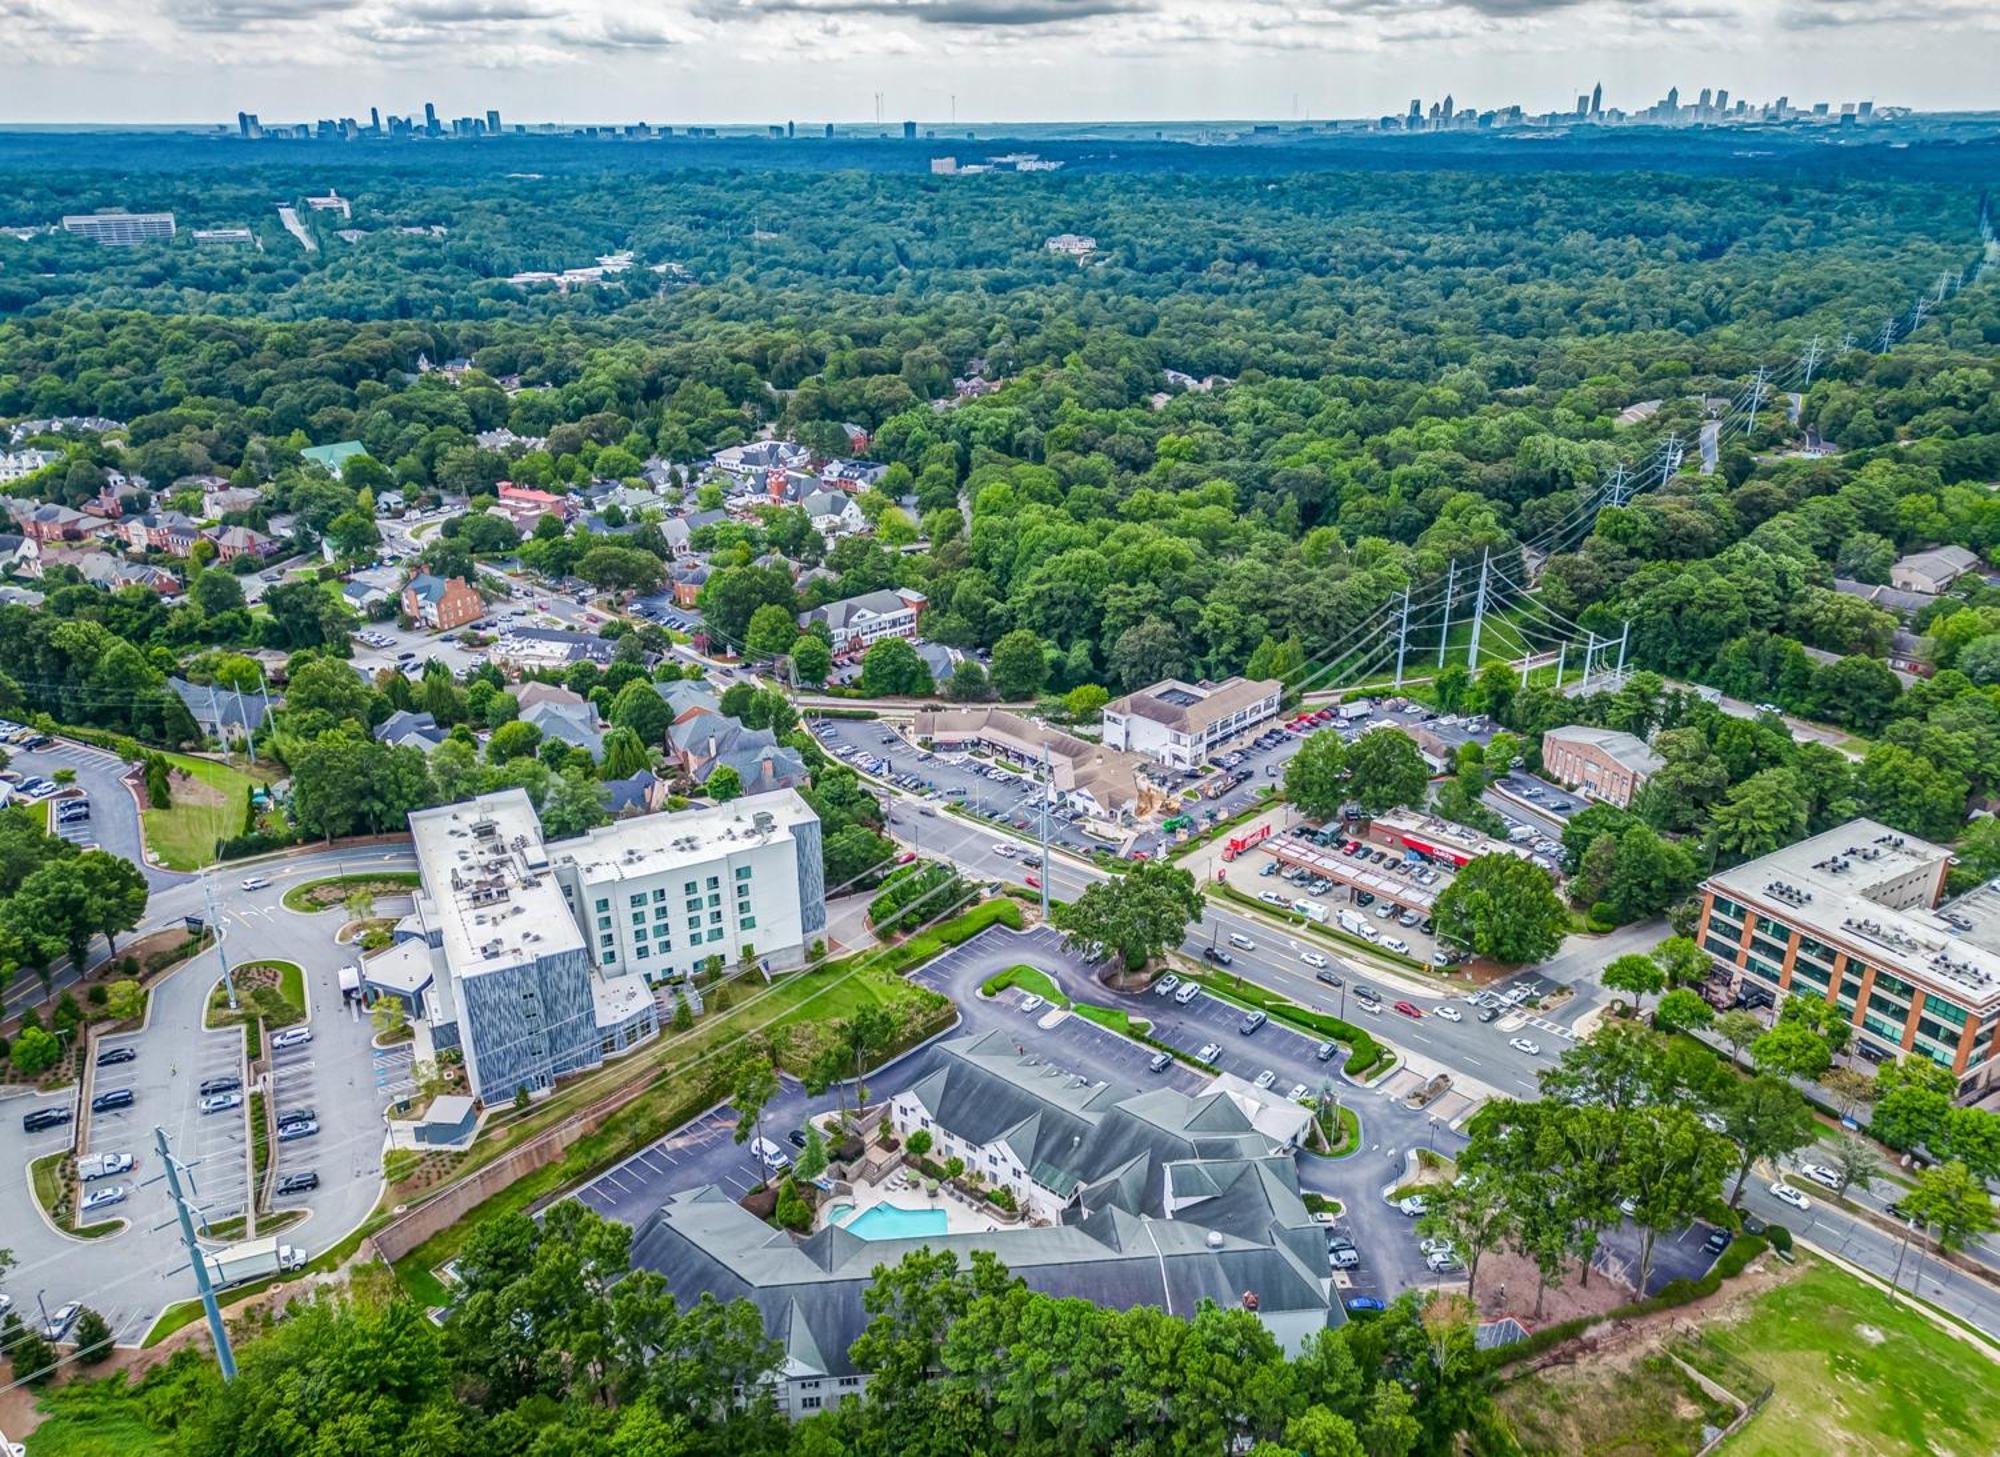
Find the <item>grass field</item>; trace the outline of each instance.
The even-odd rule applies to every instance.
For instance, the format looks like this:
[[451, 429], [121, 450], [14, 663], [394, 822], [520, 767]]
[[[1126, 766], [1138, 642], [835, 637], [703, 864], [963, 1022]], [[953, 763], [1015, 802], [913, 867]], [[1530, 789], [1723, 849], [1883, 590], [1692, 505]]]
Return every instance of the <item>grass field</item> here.
[[1763, 1375], [1776, 1387], [1771, 1401], [1726, 1448], [1727, 1457], [1790, 1457], [1794, 1454], [1992, 1453], [2000, 1450], [2000, 1365], [1914, 1310], [1824, 1262], [1808, 1258], [1799, 1277], [1755, 1299], [1739, 1319], [1708, 1327], [1700, 1343]]
[[181, 789], [168, 809], [147, 809], [143, 815], [146, 843], [163, 865], [175, 870], [196, 870], [213, 862], [217, 842], [239, 835], [244, 827], [248, 793], [260, 781], [232, 767], [192, 756], [168, 754], [169, 764], [198, 780], [199, 789]]
[[[2000, 1451], [2000, 1364], [1887, 1293], [1809, 1255], [1790, 1276], [1671, 1341], [1672, 1352], [1746, 1403], [1769, 1387], [1768, 1402], [1720, 1450], [1721, 1457], [1897, 1457], [1903, 1454], [1982, 1454]], [[1702, 1422], [1726, 1425], [1730, 1416], [1659, 1352], [1641, 1349], [1585, 1359], [1507, 1384], [1498, 1401], [1524, 1452], [1690, 1457], [1703, 1446]]]

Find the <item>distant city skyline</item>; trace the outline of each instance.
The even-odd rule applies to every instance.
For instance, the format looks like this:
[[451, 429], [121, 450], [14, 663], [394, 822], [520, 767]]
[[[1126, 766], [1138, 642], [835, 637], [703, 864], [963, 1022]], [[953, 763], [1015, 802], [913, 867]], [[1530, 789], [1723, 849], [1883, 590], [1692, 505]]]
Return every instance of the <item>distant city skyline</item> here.
[[1728, 86], [1736, 97], [1853, 100], [1932, 111], [2000, 108], [2000, 6], [1984, 0], [1329, 0], [1307, 8], [1282, 0], [655, 0], [99, 0], [0, 0], [8, 46], [0, 57], [0, 123], [211, 123], [248, 111], [285, 123], [348, 115], [366, 104], [407, 115], [433, 100], [441, 115], [556, 123], [658, 122], [749, 126], [787, 118], [856, 125], [914, 118], [922, 124], [1352, 118], [1402, 113], [1411, 97], [1453, 96], [1474, 107], [1563, 112], [1601, 81], [1604, 109], [1648, 106], [1670, 87]]

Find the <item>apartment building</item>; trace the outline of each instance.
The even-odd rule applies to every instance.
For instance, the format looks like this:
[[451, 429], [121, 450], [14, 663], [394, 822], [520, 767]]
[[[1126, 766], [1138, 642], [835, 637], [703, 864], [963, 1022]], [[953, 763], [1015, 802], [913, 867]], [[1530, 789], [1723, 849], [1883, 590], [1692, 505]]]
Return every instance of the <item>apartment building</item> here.
[[479, 619], [485, 610], [485, 602], [476, 589], [457, 576], [445, 579], [426, 572], [412, 578], [402, 591], [401, 608], [406, 616], [432, 630], [450, 630]]
[[1204, 762], [1215, 748], [1276, 717], [1283, 688], [1278, 680], [1252, 680], [1234, 677], [1217, 684], [1166, 680], [1111, 702], [1103, 710], [1103, 741], [1108, 747], [1142, 754], [1168, 767], [1191, 770]]
[[1623, 808], [1629, 807], [1644, 782], [1665, 763], [1643, 740], [1626, 732], [1590, 726], [1572, 725], [1547, 730], [1543, 738], [1541, 758], [1545, 773], [1589, 797]]
[[618, 1056], [658, 1034], [656, 983], [685, 975], [715, 956], [732, 965], [746, 955], [775, 970], [797, 966], [826, 921], [818, 819], [794, 791], [744, 798], [715, 809], [638, 817], [567, 840], [544, 844], [540, 823], [524, 791], [512, 789], [409, 816], [422, 883], [416, 910], [424, 931], [419, 949], [400, 948], [399, 965], [429, 953], [428, 964], [404, 968], [393, 990], [419, 1008], [418, 1053], [461, 1048], [474, 1095], [488, 1102], [551, 1090], [558, 1079]]
[[815, 621], [824, 622], [831, 633], [833, 651], [838, 658], [850, 658], [865, 653], [867, 647], [887, 637], [915, 638], [927, 599], [923, 593], [908, 589], [882, 589], [821, 606], [801, 615], [800, 626], [809, 628]]
[[2000, 885], [1989, 883], [1951, 901], [1941, 901], [1952, 852], [1864, 818], [1711, 877], [1702, 885], [1698, 940], [1738, 986], [1772, 996], [1811, 995], [1835, 1003], [1854, 1025], [1856, 1052], [1875, 1063], [1911, 1053], [1928, 1057], [1958, 1076], [1962, 1097], [1988, 1090], [2000, 1065]]

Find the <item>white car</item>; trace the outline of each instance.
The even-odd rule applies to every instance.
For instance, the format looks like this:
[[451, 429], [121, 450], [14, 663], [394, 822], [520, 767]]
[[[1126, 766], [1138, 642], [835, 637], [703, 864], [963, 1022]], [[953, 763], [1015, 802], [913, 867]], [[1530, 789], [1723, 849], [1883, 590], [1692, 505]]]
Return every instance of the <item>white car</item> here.
[[240, 1092], [233, 1091], [211, 1095], [201, 1099], [199, 1105], [200, 1111], [205, 1114], [217, 1113], [230, 1110], [242, 1106], [242, 1096]]
[[260, 876], [253, 876], [243, 880], [240, 887], [245, 891], [254, 891], [267, 888], [272, 884], [270, 879]]
[[123, 1202], [128, 1194], [124, 1185], [113, 1185], [86, 1193], [80, 1203], [80, 1211], [86, 1213]]
[[1455, 1255], [1455, 1249], [1451, 1240], [1445, 1238], [1427, 1237], [1420, 1241], [1420, 1251], [1425, 1257], [1441, 1254], [1448, 1257]]
[[1211, 1042], [1202, 1046], [1196, 1055], [1196, 1060], [1207, 1065], [1213, 1065], [1218, 1061], [1221, 1049], [1219, 1044]]
[[1770, 1187], [1771, 1194], [1780, 1201], [1802, 1212], [1810, 1209], [1810, 1202], [1801, 1191], [1781, 1181], [1773, 1183]]
[[1435, 1009], [1434, 1015], [1445, 1021], [1456, 1023], [1463, 1020], [1462, 1014], [1457, 1007], [1446, 1005]]
[[1013, 845], [1004, 843], [995, 847], [995, 853], [1003, 858], [1013, 858], [1017, 852]]
[[277, 1032], [269, 1040], [270, 1047], [276, 1051], [311, 1043], [313, 1034], [310, 1029], [305, 1027], [296, 1027]]
[[1267, 1069], [1260, 1072], [1254, 1081], [1254, 1086], [1261, 1090], [1268, 1089], [1275, 1083], [1275, 1073], [1271, 1070]]
[[1044, 1004], [1044, 999], [1041, 995], [1030, 994], [1020, 1003], [1020, 1010], [1024, 1013], [1032, 1014], [1041, 1008]]
[[1523, 1037], [1510, 1038], [1509, 1046], [1525, 1055], [1538, 1056], [1541, 1050], [1538, 1043]]
[[1396, 1202], [1396, 1207], [1401, 1213], [1410, 1218], [1422, 1217], [1428, 1210], [1427, 1200], [1420, 1194], [1412, 1194]]
[[1155, 996], [1165, 996], [1171, 994], [1180, 984], [1179, 977], [1169, 972], [1160, 979], [1150, 988]]
[[1316, 951], [1308, 949], [1301, 952], [1299, 958], [1303, 963], [1316, 969], [1325, 969], [1329, 964], [1327, 957]]
[[1308, 1097], [1310, 1091], [1304, 1083], [1296, 1083], [1292, 1087], [1288, 1095], [1289, 1100], [1296, 1102], [1300, 1101]]
[[1798, 1167], [1798, 1172], [1804, 1177], [1830, 1190], [1839, 1190], [1840, 1178], [1835, 1170], [1827, 1166], [1810, 1162], [1802, 1162]]

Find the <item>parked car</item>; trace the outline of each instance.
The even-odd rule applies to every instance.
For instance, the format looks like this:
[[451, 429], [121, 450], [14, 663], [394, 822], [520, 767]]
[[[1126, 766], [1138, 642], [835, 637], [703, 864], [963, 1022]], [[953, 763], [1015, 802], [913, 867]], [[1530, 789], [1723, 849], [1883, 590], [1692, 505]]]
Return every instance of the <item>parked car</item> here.
[[1197, 1061], [1213, 1066], [1219, 1059], [1221, 1049], [1219, 1044], [1212, 1042], [1203, 1045], [1196, 1054]]
[[1798, 1167], [1798, 1172], [1804, 1177], [1830, 1190], [1838, 1190], [1840, 1186], [1840, 1177], [1835, 1170], [1827, 1166], [1811, 1162], [1802, 1162]]
[[112, 1090], [97, 1094], [92, 1098], [91, 1107], [93, 1114], [133, 1106], [136, 1100], [133, 1090], [127, 1088]]
[[1337, 1050], [1337, 1044], [1330, 1040], [1320, 1042], [1314, 1049], [1314, 1057], [1316, 1061], [1325, 1062], [1331, 1060]]
[[113, 1185], [94, 1190], [85, 1194], [79, 1203], [79, 1211], [85, 1213], [124, 1202], [127, 1196], [127, 1188], [122, 1185]]
[[1210, 946], [1202, 951], [1203, 958], [1214, 964], [1222, 966], [1228, 966], [1233, 964], [1233, 958], [1230, 953], [1217, 947]]
[[1337, 1270], [1355, 1269], [1361, 1263], [1358, 1249], [1352, 1241], [1345, 1236], [1336, 1236], [1329, 1242], [1328, 1253], [1330, 1267]]
[[1157, 1074], [1165, 1071], [1171, 1066], [1172, 1058], [1170, 1054], [1165, 1052], [1156, 1052], [1149, 1060], [1148, 1067], [1150, 1071]]
[[1261, 1090], [1270, 1089], [1275, 1081], [1275, 1074], [1272, 1070], [1266, 1069], [1258, 1074], [1254, 1081], [1254, 1086]]
[[272, 1035], [269, 1040], [269, 1046], [274, 1050], [282, 1050], [311, 1043], [313, 1035], [310, 1029], [305, 1027], [294, 1027], [282, 1030]]
[[1024, 1013], [1031, 1014], [1039, 1010], [1044, 1004], [1044, 998], [1037, 994], [1030, 994], [1020, 1002], [1020, 1010]]
[[276, 1136], [279, 1142], [294, 1141], [316, 1135], [319, 1130], [317, 1121], [312, 1119], [279, 1123]]
[[316, 1121], [316, 1111], [309, 1107], [299, 1107], [279, 1113], [276, 1118], [277, 1125], [281, 1128], [287, 1124]]
[[1810, 1201], [1802, 1192], [1780, 1180], [1771, 1184], [1770, 1191], [1773, 1197], [1795, 1209], [1802, 1212], [1810, 1210]]
[[96, 1066], [103, 1067], [136, 1061], [136, 1048], [128, 1045], [107, 1048], [100, 1051], [96, 1059]]
[[1483, 1023], [1489, 1023], [1495, 1020], [1499, 1014], [1498, 1009], [1489, 1005], [1481, 1007], [1476, 1014], [1477, 1020]]
[[1732, 1236], [1728, 1230], [1719, 1227], [1711, 1230], [1704, 1243], [1704, 1248], [1708, 1253], [1720, 1255], [1732, 1241]]
[[81, 1301], [69, 1301], [61, 1306], [49, 1316], [42, 1328], [42, 1333], [45, 1338], [52, 1341], [60, 1341], [65, 1336], [80, 1314], [82, 1309]]
[[240, 1107], [243, 1101], [241, 1092], [231, 1091], [203, 1097], [200, 1101], [199, 1108], [203, 1114], [212, 1114], [231, 1110]]
[[204, 1080], [200, 1085], [198, 1091], [204, 1097], [241, 1089], [241, 1078], [234, 1075], [221, 1075]]
[[1181, 983], [1177, 975], [1169, 973], [1156, 980], [1151, 989], [1156, 996], [1163, 996], [1171, 994]]
[[1246, 1015], [1239, 1024], [1239, 1033], [1246, 1036], [1254, 1034], [1268, 1019], [1267, 1013], [1261, 1010], [1253, 1010]]
[[1386, 1303], [1378, 1297], [1363, 1295], [1357, 1295], [1345, 1298], [1345, 1308], [1350, 1312], [1360, 1312], [1379, 1313], [1386, 1310]]
[[1181, 985], [1179, 989], [1174, 993], [1173, 1000], [1177, 1005], [1186, 1006], [1200, 994], [1199, 984], [1192, 982], [1188, 982]]
[[1419, 1218], [1428, 1212], [1428, 1202], [1422, 1194], [1412, 1194], [1396, 1201], [1396, 1209], [1408, 1218]]

